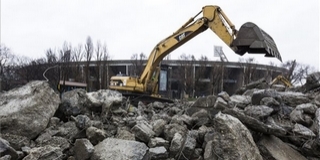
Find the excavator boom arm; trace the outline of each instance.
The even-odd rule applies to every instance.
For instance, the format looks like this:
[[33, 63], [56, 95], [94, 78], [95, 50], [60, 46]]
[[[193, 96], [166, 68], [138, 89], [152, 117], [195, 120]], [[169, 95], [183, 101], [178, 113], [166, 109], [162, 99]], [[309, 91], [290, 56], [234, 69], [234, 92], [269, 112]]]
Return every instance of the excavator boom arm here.
[[214, 32], [229, 46], [233, 49], [231, 46], [231, 44], [234, 38], [236, 31], [233, 24], [229, 20], [226, 16], [218, 6], [205, 6], [200, 13], [203, 12], [203, 17], [196, 20], [195, 19], [199, 14], [192, 18], [188, 21], [174, 33], [165, 39], [161, 41], [155, 46], [150, 55], [144, 70], [140, 77], [139, 82], [144, 83], [148, 83], [148, 80], [150, 80], [154, 74], [154, 72], [159, 65], [163, 58], [176, 49], [196, 36], [209, 28]]
[[[229, 19], [221, 9], [220, 7], [211, 5], [202, 7], [202, 11], [197, 14], [171, 35], [158, 43], [151, 52], [145, 67], [139, 79], [131, 77], [111, 77], [111, 81], [110, 88], [113, 89], [133, 92], [146, 93], [153, 95], [158, 93], [158, 88], [157, 78], [159, 75], [159, 65], [163, 59], [167, 55], [196, 36], [209, 28], [228, 46], [236, 53], [240, 55], [247, 53], [259, 53], [265, 54], [266, 57], [277, 57], [281, 62], [281, 57], [273, 40], [267, 33], [254, 24], [249, 22], [243, 25], [238, 32]], [[197, 19], [196, 18], [201, 12], [203, 16]]]

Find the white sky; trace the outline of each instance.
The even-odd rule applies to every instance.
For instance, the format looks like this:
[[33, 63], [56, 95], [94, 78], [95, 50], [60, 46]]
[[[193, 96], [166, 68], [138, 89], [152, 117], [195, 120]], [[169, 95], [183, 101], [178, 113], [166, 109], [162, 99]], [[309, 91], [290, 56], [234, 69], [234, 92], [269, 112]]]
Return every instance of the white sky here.
[[[70, 43], [74, 46], [85, 43], [87, 37], [91, 36], [94, 45], [98, 40], [107, 44], [111, 59], [129, 59], [133, 53], [143, 53], [148, 56], [155, 45], [160, 41], [170, 35], [186, 22], [190, 18], [200, 11], [204, 5], [219, 5], [238, 30], [246, 22], [253, 22], [272, 36], [277, 45], [284, 62], [295, 59], [300, 63], [307, 64], [319, 70], [319, 0], [270, 0], [266, 1], [248, 0], [163, 0], [136, 0], [132, 1], [118, 0], [96, 0], [92, 1], [74, 0], [1, 0], [1, 42], [11, 49], [16, 54], [36, 58], [45, 57], [45, 51], [50, 48], [61, 48], [65, 41]], [[276, 58], [266, 58], [262, 55], [251, 55], [239, 56], [230, 49], [212, 32], [208, 29], [170, 54], [171, 59], [177, 59], [182, 53], [195, 55], [196, 59], [205, 54], [211, 60], [217, 60], [213, 56], [213, 45], [222, 46], [225, 54], [229, 61], [237, 61], [241, 58], [253, 57], [258, 62], [264, 64], [274, 63], [281, 64]]]

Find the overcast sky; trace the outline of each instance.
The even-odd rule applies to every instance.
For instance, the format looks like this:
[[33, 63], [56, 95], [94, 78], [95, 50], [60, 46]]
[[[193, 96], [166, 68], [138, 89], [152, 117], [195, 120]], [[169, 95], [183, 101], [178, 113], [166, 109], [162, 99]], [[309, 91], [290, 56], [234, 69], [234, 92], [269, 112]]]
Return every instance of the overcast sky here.
[[[309, 64], [319, 71], [319, 0], [270, 0], [266, 1], [248, 0], [163, 0], [97, 0], [91, 1], [85, 0], [1, 0], [1, 43], [8, 47], [16, 54], [36, 58], [45, 57], [45, 51], [50, 48], [61, 48], [65, 41], [75, 46], [85, 43], [87, 36], [91, 37], [94, 44], [98, 41], [106, 43], [112, 59], [130, 59], [132, 54], [142, 52], [148, 56], [155, 45], [160, 41], [170, 35], [186, 22], [190, 18], [199, 12], [204, 5], [219, 5], [238, 30], [246, 22], [253, 22], [273, 37], [284, 62], [296, 59], [298, 63]], [[219, 60], [213, 56], [213, 45], [222, 46], [225, 54], [229, 61], [237, 61], [241, 58], [253, 57], [258, 62], [264, 64], [275, 63], [281, 65], [277, 58], [266, 58], [262, 55], [246, 55], [242, 57], [237, 55], [214, 34], [211, 30], [207, 30], [179, 48], [170, 54], [171, 59], [176, 59], [182, 54], [192, 54], [198, 59], [201, 55], [205, 55], [211, 60]]]

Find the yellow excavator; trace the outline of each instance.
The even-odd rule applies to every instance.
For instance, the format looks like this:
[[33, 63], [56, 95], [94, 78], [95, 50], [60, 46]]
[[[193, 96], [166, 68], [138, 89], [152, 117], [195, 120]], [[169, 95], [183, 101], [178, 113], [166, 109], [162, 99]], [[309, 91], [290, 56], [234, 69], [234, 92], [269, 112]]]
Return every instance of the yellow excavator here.
[[[173, 34], [159, 42], [152, 50], [142, 73], [139, 78], [128, 76], [115, 76], [111, 77], [109, 89], [117, 90], [123, 93], [131, 94], [144, 95], [151, 97], [159, 97], [158, 92], [158, 78], [160, 71], [160, 64], [164, 57], [193, 38], [209, 28], [227, 45], [237, 54], [243, 56], [246, 52], [256, 54], [265, 54], [265, 57], [275, 57], [281, 61], [282, 61], [281, 56], [273, 39], [268, 34], [253, 23], [249, 22], [242, 25], [238, 31], [219, 6], [208, 5], [203, 7], [201, 11], [189, 20]], [[196, 18], [202, 13], [202, 17], [196, 19]]]
[[286, 78], [282, 75], [278, 75], [277, 77], [272, 80], [270, 84], [271, 86], [275, 84], [282, 83], [284, 83], [282, 84], [286, 86], [284, 87], [289, 87], [287, 88], [293, 87], [292, 83]]

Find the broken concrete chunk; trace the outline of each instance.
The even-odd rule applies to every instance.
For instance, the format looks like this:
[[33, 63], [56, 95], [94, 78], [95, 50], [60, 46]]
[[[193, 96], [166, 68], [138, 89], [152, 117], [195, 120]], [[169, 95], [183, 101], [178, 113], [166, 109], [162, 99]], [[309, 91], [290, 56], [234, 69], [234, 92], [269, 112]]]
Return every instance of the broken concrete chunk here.
[[75, 117], [73, 117], [74, 122], [75, 120], [76, 125], [80, 130], [89, 128], [92, 124], [90, 118], [88, 116], [84, 115], [79, 115]]
[[313, 103], [319, 107], [320, 107], [320, 94], [316, 95], [314, 99], [313, 98]]
[[173, 155], [171, 156], [176, 157], [177, 155], [181, 149], [183, 145], [184, 139], [182, 135], [178, 133], [175, 133], [172, 139], [169, 150], [170, 150], [170, 155]]
[[290, 118], [292, 122], [298, 123], [302, 124], [306, 126], [311, 126], [313, 122], [312, 118], [308, 115], [303, 113], [305, 112], [303, 110], [295, 109], [290, 113]]
[[311, 103], [305, 103], [303, 104], [297, 105], [295, 109], [290, 113], [290, 117], [291, 121], [302, 124], [308, 127], [312, 125], [313, 124], [313, 120], [312, 117], [314, 116], [317, 109], [317, 106]]
[[315, 117], [314, 127], [313, 127], [315, 131], [316, 135], [317, 133], [316, 142], [319, 147], [320, 145], [320, 108], [318, 108], [316, 112]]
[[283, 84], [275, 84], [271, 86], [271, 88], [277, 90], [275, 91], [279, 91], [282, 92], [286, 90], [286, 86]]
[[116, 136], [117, 139], [130, 140], [135, 140], [135, 135], [129, 131], [125, 129], [119, 128], [118, 128]]
[[11, 160], [13, 158], [9, 155], [5, 155], [1, 157], [0, 156], [0, 160]]
[[314, 115], [316, 111], [318, 108], [315, 104], [311, 103], [306, 103], [298, 105], [297, 105], [295, 109], [300, 110], [301, 110], [305, 113], [312, 115]]
[[135, 137], [143, 142], [144, 142], [148, 143], [151, 138], [155, 136], [155, 132], [152, 130], [152, 126], [147, 123], [147, 122], [143, 120], [144, 121], [139, 121], [131, 130], [131, 131], [135, 136]]
[[165, 160], [169, 157], [169, 153], [166, 149], [166, 148], [162, 146], [160, 147], [150, 148], [147, 154], [144, 158], [151, 160]]
[[54, 137], [51, 137], [47, 140], [37, 144], [37, 146], [41, 147], [42, 145], [42, 147], [48, 145], [52, 146], [53, 147], [57, 147], [61, 148], [61, 151], [64, 151], [70, 148], [70, 144], [68, 140], [65, 138], [57, 136], [52, 136]]
[[2, 156], [9, 155], [10, 157], [10, 158], [14, 159], [18, 159], [18, 154], [16, 150], [10, 146], [10, 143], [4, 139], [3, 140], [0, 136], [0, 156]]
[[165, 126], [167, 123], [165, 120], [161, 119], [158, 119], [154, 121], [151, 123], [154, 133], [155, 131], [155, 136], [158, 136], [162, 134]]
[[95, 127], [92, 126], [90, 127], [87, 129], [86, 128], [86, 133], [87, 137], [93, 145], [95, 145], [102, 141], [106, 138], [107, 138], [107, 134], [106, 131], [105, 131], [101, 129], [99, 129]]
[[300, 124], [296, 123], [294, 126], [293, 130], [292, 131], [297, 134], [307, 137], [313, 138], [317, 136], [308, 128]]
[[147, 152], [148, 148], [144, 143], [139, 142], [135, 141], [121, 140], [122, 139], [107, 138], [94, 147], [94, 152], [91, 158], [91, 160], [128, 160], [135, 159], [137, 160], [142, 159]]
[[265, 159], [269, 159], [286, 160], [290, 160], [294, 159], [301, 160], [308, 160], [298, 152], [275, 136], [270, 136], [264, 135], [257, 144], [258, 144], [261, 154]]
[[163, 103], [156, 101], [152, 103], [153, 108], [158, 109], [164, 109], [165, 105]]
[[[228, 159], [249, 159], [262, 160], [260, 153], [253, 139], [249, 130], [236, 118], [227, 114], [219, 113], [214, 117], [215, 127], [215, 134], [213, 134], [213, 140], [212, 147], [215, 158]], [[210, 157], [209, 155], [205, 157]]]
[[188, 126], [188, 128], [194, 127], [193, 126], [193, 119], [189, 116], [185, 114], [181, 115], [177, 115], [173, 116], [170, 122], [172, 124], [177, 123], [175, 124], [183, 125], [184, 125], [184, 124]]
[[194, 136], [192, 134], [190, 130], [187, 135], [185, 140], [184, 141], [182, 152], [184, 156], [188, 157], [192, 157], [193, 154], [196, 147], [196, 140]]
[[268, 117], [274, 110], [271, 108], [267, 106], [263, 105], [254, 105], [252, 106], [248, 106], [244, 109], [244, 113], [249, 116], [253, 117], [257, 119], [264, 119]]
[[74, 144], [74, 146], [75, 158], [79, 160], [81, 159], [82, 160], [86, 160], [90, 159], [90, 158], [92, 155], [94, 151], [94, 147], [88, 139], [77, 139]]
[[298, 105], [311, 102], [311, 101], [308, 96], [300, 92], [293, 92], [289, 91], [287, 92], [279, 92], [280, 95], [283, 103], [286, 105], [293, 107], [296, 107]]
[[205, 97], [201, 97], [196, 100], [192, 105], [191, 107], [213, 107], [215, 103], [215, 102], [218, 97], [214, 95], [212, 95]]
[[218, 95], [218, 97], [221, 97], [224, 101], [228, 102], [231, 101], [230, 97], [228, 93], [224, 91], [220, 92]]
[[252, 99], [252, 105], [259, 105], [261, 104], [261, 100], [266, 97], [275, 97], [279, 96], [278, 92], [276, 90], [272, 89], [260, 89], [262, 90], [257, 90], [253, 92]]
[[163, 146], [167, 149], [169, 149], [169, 141], [162, 139], [164, 138], [158, 137], [154, 137], [156, 138], [151, 138], [148, 144], [148, 147], [152, 148], [157, 147]]
[[232, 95], [230, 98], [233, 105], [236, 107], [243, 109], [248, 105], [251, 103], [251, 98], [250, 96], [240, 95]]
[[175, 134], [178, 133], [183, 136], [185, 136], [188, 131], [187, 127], [184, 125], [180, 125], [175, 123], [173, 124], [169, 124], [165, 126], [164, 132], [164, 136], [166, 140], [171, 141]]
[[219, 109], [217, 110], [222, 110], [226, 108], [232, 108], [232, 107], [228, 105], [228, 101], [227, 103], [223, 98], [219, 97], [216, 99], [215, 105], [214, 103], [214, 108]]
[[316, 89], [320, 87], [320, 72], [315, 72], [310, 74], [309, 74], [306, 79], [306, 83], [304, 85], [307, 91], [312, 91], [310, 90]]
[[59, 106], [58, 113], [57, 111], [57, 116], [62, 119], [67, 117], [74, 116], [85, 113], [87, 105], [88, 106], [90, 106], [87, 95], [86, 94], [86, 90], [82, 89], [76, 89], [66, 92], [64, 92], [61, 96], [61, 103]]
[[215, 157], [213, 150], [214, 151], [213, 141], [208, 141], [205, 146], [203, 157], [204, 157], [204, 160], [211, 160], [216, 159], [216, 155]]
[[77, 136], [80, 131], [78, 127], [77, 127], [75, 122], [69, 121], [63, 124], [59, 127], [58, 128], [58, 133], [55, 134], [58, 136], [60, 136], [65, 138], [69, 140], [73, 140]]
[[29, 154], [25, 157], [24, 158], [23, 160], [47, 160], [51, 159], [58, 160], [62, 160], [64, 158], [61, 149], [58, 147], [53, 147], [49, 145], [43, 147], [33, 148], [31, 149]]
[[264, 105], [269, 107], [273, 109], [275, 111], [273, 112], [278, 112], [280, 109], [280, 103], [273, 97], [265, 97], [261, 99], [260, 104], [260, 105]]
[[58, 108], [60, 101], [59, 95], [52, 89], [46, 81], [32, 81], [25, 85], [0, 94], [0, 115], [1, 133], [4, 134], [6, 133], [24, 136], [30, 139], [34, 138], [46, 128], [48, 124], [50, 119], [54, 114]]
[[[5, 133], [7, 134], [0, 134], [0, 137], [4, 139], [9, 142], [11, 147], [18, 151], [19, 149], [20, 151], [21, 147], [26, 146], [31, 146], [30, 139], [29, 139], [26, 137], [18, 135], [11, 134]], [[1, 124], [0, 126], [1, 127]], [[1, 129], [0, 130], [1, 132]]]
[[89, 105], [87, 106], [90, 110], [97, 111], [101, 112], [102, 115], [107, 115], [109, 111], [111, 111], [114, 109], [118, 109], [121, 105], [123, 98], [122, 94], [120, 92], [112, 90], [106, 89], [102, 89], [95, 92], [90, 92], [85, 95], [88, 97], [88, 101]]
[[206, 111], [208, 110], [203, 109], [199, 110], [200, 111], [193, 113], [195, 114], [192, 114], [191, 118], [192, 118], [194, 125], [193, 127], [197, 128], [207, 124], [210, 123], [210, 119], [209, 115], [210, 116], [208, 112]]

